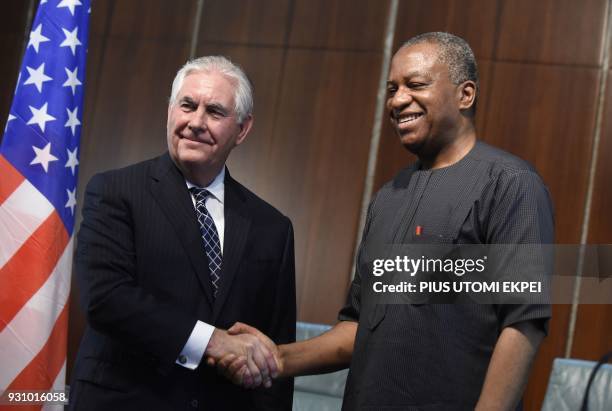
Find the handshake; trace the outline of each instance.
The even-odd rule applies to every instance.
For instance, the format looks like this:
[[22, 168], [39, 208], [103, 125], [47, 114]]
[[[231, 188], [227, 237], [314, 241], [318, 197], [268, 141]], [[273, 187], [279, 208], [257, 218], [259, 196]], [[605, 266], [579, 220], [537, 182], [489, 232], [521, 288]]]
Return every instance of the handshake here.
[[271, 387], [273, 378], [277, 378], [283, 374], [283, 364], [279, 349], [272, 340], [255, 328], [242, 323], [237, 322], [227, 331], [216, 328], [212, 335], [205, 352], [207, 364], [212, 367], [216, 367], [219, 372], [235, 384], [248, 388], [255, 388], [263, 385], [267, 388]]

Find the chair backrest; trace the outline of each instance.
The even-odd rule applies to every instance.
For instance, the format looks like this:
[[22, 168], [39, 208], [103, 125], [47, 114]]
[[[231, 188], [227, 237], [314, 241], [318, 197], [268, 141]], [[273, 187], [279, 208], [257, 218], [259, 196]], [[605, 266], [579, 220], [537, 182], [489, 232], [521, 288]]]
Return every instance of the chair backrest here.
[[[305, 411], [309, 410], [326, 411], [333, 411], [341, 409], [343, 394], [348, 370], [343, 370], [337, 372], [310, 376], [296, 377], [295, 382], [293, 409], [295, 411]], [[321, 334], [331, 328], [329, 325], [298, 322], [296, 325], [296, 339], [299, 341], [311, 338]]]
[[[543, 406], [542, 411], [579, 411], [581, 406], [589, 377], [596, 363], [591, 361], [558, 358], [554, 361]], [[612, 411], [612, 365], [603, 364], [594, 379], [590, 390], [588, 402], [589, 411]]]

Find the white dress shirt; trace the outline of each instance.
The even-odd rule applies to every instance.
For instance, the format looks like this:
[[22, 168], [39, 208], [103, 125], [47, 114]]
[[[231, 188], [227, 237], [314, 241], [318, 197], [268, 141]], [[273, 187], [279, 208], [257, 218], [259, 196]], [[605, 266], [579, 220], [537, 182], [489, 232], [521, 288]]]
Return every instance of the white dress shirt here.
[[[191, 333], [185, 345], [177, 358], [176, 363], [189, 369], [196, 369], [199, 365], [202, 359], [215, 327], [202, 321], [198, 320]], [[222, 254], [223, 253], [224, 243], [224, 229], [225, 225], [224, 216], [224, 188], [225, 166], [221, 171], [207, 187], [200, 187], [186, 180], [186, 184], [189, 189], [193, 187], [204, 188], [212, 194], [206, 200], [205, 206], [212, 218], [217, 229]], [[195, 209], [196, 202], [193, 195], [191, 195], [192, 201]], [[205, 252], [203, 246], [201, 252]]]

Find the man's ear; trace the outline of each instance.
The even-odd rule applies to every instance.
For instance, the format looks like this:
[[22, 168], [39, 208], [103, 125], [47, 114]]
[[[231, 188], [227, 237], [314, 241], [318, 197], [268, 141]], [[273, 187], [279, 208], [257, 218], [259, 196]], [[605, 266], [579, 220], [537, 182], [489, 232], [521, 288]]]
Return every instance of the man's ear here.
[[465, 110], [470, 109], [474, 104], [476, 97], [477, 91], [475, 82], [469, 80], [464, 82], [458, 87], [459, 99], [459, 110]]
[[238, 125], [240, 129], [240, 131], [235, 143], [235, 146], [240, 145], [246, 138], [253, 124], [254, 119], [252, 115], [248, 115], [242, 122], [242, 123]]

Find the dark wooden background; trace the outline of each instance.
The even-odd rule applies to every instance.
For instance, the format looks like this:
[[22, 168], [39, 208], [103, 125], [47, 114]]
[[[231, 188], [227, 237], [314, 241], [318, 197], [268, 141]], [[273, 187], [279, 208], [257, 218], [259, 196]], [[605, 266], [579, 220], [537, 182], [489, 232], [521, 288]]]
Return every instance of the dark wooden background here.
[[[368, 180], [375, 190], [413, 159], [401, 147], [384, 118], [378, 144], [371, 144], [376, 116], [383, 114], [377, 103], [387, 27], [395, 22], [393, 50], [412, 35], [427, 31], [448, 31], [464, 37], [472, 46], [478, 59], [482, 83], [476, 124], [481, 138], [533, 162], [547, 184], [555, 202], [558, 243], [612, 243], [612, 164], [608, 156], [612, 151], [612, 80], [608, 61], [611, 0], [383, 0], [93, 0], [80, 164], [80, 197], [85, 183], [94, 173], [145, 159], [164, 151], [167, 101], [173, 76], [194, 50], [196, 55], [225, 54], [244, 67], [255, 85], [255, 127], [247, 142], [233, 153], [229, 163], [232, 174], [291, 218], [295, 226], [299, 320], [333, 324], [348, 287], [364, 199], [369, 198]], [[566, 356], [595, 360], [612, 347], [612, 305], [555, 305], [550, 334], [540, 351], [525, 398], [527, 410], [540, 410], [553, 358]], [[24, 45], [31, 22], [33, 0], [12, 0], [5, 2], [0, 20], [0, 118], [6, 118]], [[77, 305], [78, 290], [73, 288], [69, 353], [69, 369], [83, 328], [83, 318]], [[573, 307], [576, 315], [575, 327], [570, 327]]]

